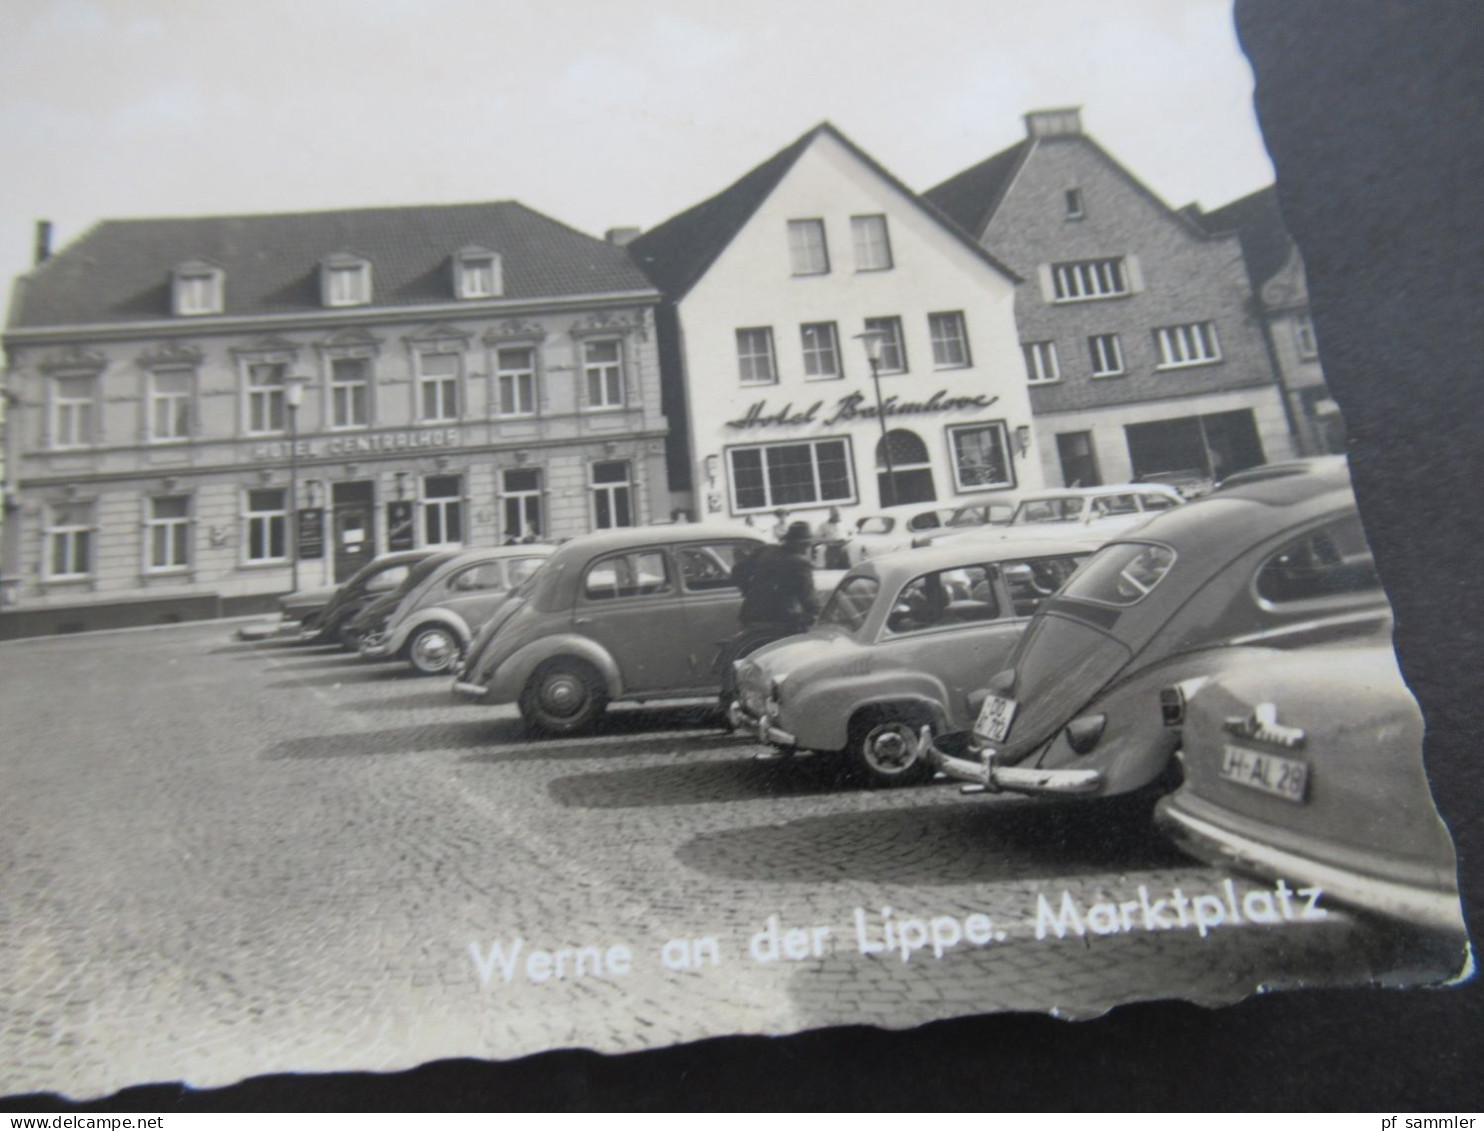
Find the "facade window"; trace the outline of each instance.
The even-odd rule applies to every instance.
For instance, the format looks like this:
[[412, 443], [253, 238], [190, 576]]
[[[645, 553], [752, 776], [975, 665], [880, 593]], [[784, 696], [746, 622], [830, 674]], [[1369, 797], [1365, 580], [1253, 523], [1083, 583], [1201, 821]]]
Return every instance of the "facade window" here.
[[189, 438], [191, 430], [192, 400], [194, 373], [184, 370], [152, 371], [150, 378], [149, 431], [151, 441], [175, 441]]
[[436, 476], [423, 479], [423, 508], [424, 546], [460, 545], [463, 541], [463, 511], [462, 482], [460, 476]]
[[507, 542], [534, 541], [542, 536], [543, 528], [541, 473], [538, 469], [510, 469], [502, 472], [501, 494], [503, 499], [504, 533]]
[[52, 446], [58, 448], [81, 447], [94, 443], [96, 378], [90, 377], [60, 377], [52, 379], [51, 394], [52, 421], [51, 434]]
[[788, 221], [788, 231], [791, 268], [794, 275], [828, 274], [830, 268], [824, 223], [820, 218]]
[[1104, 377], [1120, 375], [1126, 373], [1119, 336], [1113, 333], [1090, 336], [1088, 342], [1092, 365], [1093, 377]]
[[323, 305], [335, 307], [363, 305], [371, 301], [371, 277], [370, 266], [367, 262], [327, 263], [323, 268]]
[[956, 489], [960, 491], [986, 490], [1013, 487], [1015, 483], [1010, 459], [1005, 425], [1001, 421], [983, 424], [950, 426], [948, 430]]
[[282, 363], [257, 363], [248, 365], [247, 411], [248, 433], [261, 434], [282, 432], [285, 427], [285, 409], [286, 365]]
[[729, 449], [728, 456], [734, 508], [739, 511], [763, 511], [785, 506], [854, 501], [855, 497], [849, 441], [845, 439], [828, 439]]
[[1028, 384], [1050, 383], [1060, 380], [1059, 365], [1055, 343], [1051, 341], [1023, 343], [1022, 349], [1026, 367]]
[[777, 376], [772, 331], [771, 327], [737, 328], [736, 340], [740, 379], [742, 384], [770, 384], [776, 382]]
[[[930, 458], [926, 445], [916, 433], [903, 429], [892, 429], [876, 446], [876, 467], [881, 500], [885, 506], [936, 501]], [[891, 473], [887, 472], [887, 452], [891, 455]]]
[[93, 503], [69, 503], [47, 508], [46, 547], [46, 575], [49, 580], [83, 579], [91, 574], [93, 549]]
[[246, 535], [245, 540], [246, 560], [251, 563], [281, 562], [287, 559], [288, 518], [287, 509], [287, 492], [282, 489], [257, 489], [248, 491], [247, 508], [245, 515]]
[[1083, 197], [1080, 188], [1071, 188], [1066, 190], [1064, 195], [1065, 205], [1065, 214], [1067, 219], [1082, 219], [1085, 215]]
[[473, 299], [494, 297], [503, 293], [501, 258], [493, 253], [470, 251], [462, 254], [457, 261], [457, 295], [463, 299]]
[[801, 330], [805, 375], [809, 378], [836, 378], [841, 376], [837, 328], [834, 322], [801, 324]]
[[150, 498], [148, 516], [146, 521], [148, 550], [147, 569], [152, 572], [183, 570], [189, 565], [190, 501], [186, 495]]
[[1153, 332], [1159, 356], [1158, 369], [1173, 368], [1211, 363], [1222, 360], [1214, 325], [1211, 321], [1158, 328]]
[[1127, 270], [1123, 258], [1103, 259], [1052, 265], [1053, 294], [1056, 302], [1065, 302], [1114, 297], [1129, 294]]
[[536, 413], [535, 370], [535, 349], [528, 347], [500, 348], [496, 353], [497, 412], [502, 416], [532, 416]]
[[853, 216], [851, 222], [856, 271], [862, 271], [891, 269], [893, 263], [886, 216], [882, 215]]
[[929, 325], [933, 351], [934, 364], [935, 368], [959, 368], [968, 366], [971, 362], [965, 322], [962, 312], [944, 312], [929, 314]]
[[218, 270], [193, 270], [176, 271], [173, 282], [174, 311], [177, 316], [195, 316], [221, 313], [224, 308], [223, 293], [223, 273]]
[[369, 423], [370, 371], [369, 362], [363, 358], [337, 358], [330, 361], [331, 424], [336, 428], [364, 427]]
[[459, 390], [462, 373], [462, 361], [457, 353], [418, 353], [417, 358], [418, 380], [418, 399], [420, 419], [425, 422], [449, 421], [458, 419], [460, 401]]
[[1295, 314], [1293, 325], [1298, 356], [1305, 360], [1312, 360], [1318, 356], [1317, 339], [1310, 314], [1306, 312]]
[[588, 341], [584, 343], [584, 368], [588, 408], [618, 408], [624, 405], [624, 391], [621, 342], [615, 339]]
[[864, 328], [867, 333], [879, 334], [881, 343], [878, 370], [881, 374], [902, 373], [907, 370], [907, 362], [902, 331], [901, 319], [895, 316], [864, 319]]
[[590, 486], [594, 529], [604, 529], [635, 526], [632, 504], [632, 485], [630, 479], [630, 464], [626, 461], [606, 461], [592, 464]]

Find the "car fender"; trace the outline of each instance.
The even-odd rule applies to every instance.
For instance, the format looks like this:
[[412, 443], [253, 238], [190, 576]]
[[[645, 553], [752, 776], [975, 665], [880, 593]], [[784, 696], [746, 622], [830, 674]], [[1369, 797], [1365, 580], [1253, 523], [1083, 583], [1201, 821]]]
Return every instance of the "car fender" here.
[[497, 704], [516, 702], [531, 676], [542, 663], [560, 657], [570, 657], [588, 663], [600, 673], [606, 685], [606, 692], [610, 699], [622, 697], [623, 685], [618, 665], [607, 650], [587, 637], [574, 633], [561, 633], [542, 637], [524, 645], [498, 664], [489, 683], [488, 701]]
[[459, 614], [443, 608], [434, 608], [418, 612], [390, 630], [384, 647], [387, 655], [397, 655], [417, 632], [428, 625], [440, 624], [450, 629], [458, 638], [461, 649], [466, 648], [472, 637], [471, 629]]
[[945, 706], [948, 693], [941, 681], [927, 673], [890, 669], [867, 676], [839, 676], [812, 680], [806, 685], [789, 687], [785, 683], [784, 702], [777, 724], [797, 737], [799, 748], [829, 751], [843, 750], [847, 746], [850, 721], [860, 710], [870, 707], [909, 707], [926, 712], [938, 728], [947, 729], [948, 712]]

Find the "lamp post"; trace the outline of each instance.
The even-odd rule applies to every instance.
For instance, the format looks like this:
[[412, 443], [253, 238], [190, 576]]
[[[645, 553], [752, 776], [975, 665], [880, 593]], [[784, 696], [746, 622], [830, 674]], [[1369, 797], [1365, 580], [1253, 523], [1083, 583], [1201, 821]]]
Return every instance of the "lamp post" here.
[[896, 489], [894, 477], [894, 469], [880, 386], [880, 364], [882, 348], [888, 336], [883, 332], [878, 330], [865, 332], [854, 336], [864, 344], [870, 365], [881, 433], [881, 446], [886, 469], [886, 489], [883, 493], [883, 506], [893, 506], [896, 502]]
[[285, 390], [285, 401], [290, 447], [290, 488], [289, 495], [290, 529], [289, 533], [292, 588], [296, 593], [300, 587], [298, 481], [298, 411], [303, 402], [304, 390], [304, 380], [289, 378]]

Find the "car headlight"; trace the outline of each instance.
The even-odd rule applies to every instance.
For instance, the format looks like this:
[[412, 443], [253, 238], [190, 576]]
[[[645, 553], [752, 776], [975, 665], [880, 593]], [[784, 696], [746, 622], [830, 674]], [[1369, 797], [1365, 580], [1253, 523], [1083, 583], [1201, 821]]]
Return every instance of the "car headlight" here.
[[787, 676], [785, 675], [776, 678], [772, 681], [767, 699], [764, 705], [768, 714], [777, 716], [783, 707], [783, 686]]

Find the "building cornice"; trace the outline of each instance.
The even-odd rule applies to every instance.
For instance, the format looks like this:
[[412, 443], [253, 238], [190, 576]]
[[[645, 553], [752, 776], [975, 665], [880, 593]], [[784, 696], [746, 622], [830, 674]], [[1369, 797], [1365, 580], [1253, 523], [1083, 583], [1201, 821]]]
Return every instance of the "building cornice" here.
[[135, 322], [107, 322], [72, 325], [13, 328], [4, 331], [3, 344], [8, 347], [86, 340], [131, 340], [144, 337], [179, 336], [197, 337], [212, 333], [229, 333], [259, 330], [276, 332], [365, 324], [409, 323], [555, 312], [590, 308], [657, 304], [663, 296], [657, 289], [529, 299], [466, 301], [422, 305], [343, 308], [285, 314], [177, 317]]

